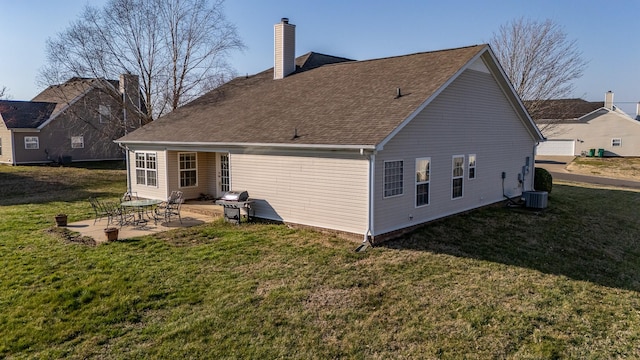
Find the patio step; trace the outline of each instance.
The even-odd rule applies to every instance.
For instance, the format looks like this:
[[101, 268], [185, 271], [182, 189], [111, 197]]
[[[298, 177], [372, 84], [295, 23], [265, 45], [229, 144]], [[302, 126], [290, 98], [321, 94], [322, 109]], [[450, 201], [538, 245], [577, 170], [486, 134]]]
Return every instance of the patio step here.
[[222, 217], [224, 213], [222, 207], [213, 203], [213, 201], [205, 201], [191, 200], [187, 200], [182, 206], [182, 211], [194, 213], [216, 217]]

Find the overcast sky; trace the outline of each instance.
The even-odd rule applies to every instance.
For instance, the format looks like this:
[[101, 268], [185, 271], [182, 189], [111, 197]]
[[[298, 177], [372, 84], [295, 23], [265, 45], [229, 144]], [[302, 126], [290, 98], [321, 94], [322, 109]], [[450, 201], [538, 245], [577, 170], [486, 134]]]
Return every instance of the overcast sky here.
[[[240, 35], [247, 46], [246, 51], [233, 54], [231, 61], [238, 74], [253, 74], [273, 66], [273, 25], [286, 16], [296, 27], [296, 55], [312, 51], [360, 60], [486, 43], [499, 25], [522, 16], [538, 20], [552, 19], [563, 27], [570, 39], [575, 39], [588, 65], [583, 77], [576, 82], [573, 96], [592, 101], [602, 101], [607, 90], [615, 92], [614, 102], [631, 115], [635, 115], [636, 105], [640, 98], [640, 0], [599, 1], [583, 0], [524, 1], [520, 0], [488, 1], [368, 0], [326, 0], [322, 1], [256, 0], [226, 0], [225, 9], [228, 19], [237, 26]], [[86, 4], [101, 6], [107, 0], [0, 0], [2, 15], [0, 30], [3, 53], [0, 57], [0, 86], [6, 86], [13, 100], [31, 100], [41, 89], [35, 83], [37, 72], [45, 63], [45, 41], [65, 29], [80, 13]]]

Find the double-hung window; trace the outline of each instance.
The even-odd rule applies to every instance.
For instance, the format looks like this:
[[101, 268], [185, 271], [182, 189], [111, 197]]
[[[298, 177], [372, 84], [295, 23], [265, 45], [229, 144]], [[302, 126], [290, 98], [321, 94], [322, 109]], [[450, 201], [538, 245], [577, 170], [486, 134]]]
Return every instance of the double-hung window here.
[[429, 204], [429, 197], [430, 175], [430, 165], [431, 161], [429, 157], [424, 158], [416, 158], [416, 207], [424, 206]]
[[135, 159], [136, 184], [141, 185], [153, 186], [157, 186], [157, 156], [155, 152], [135, 152]]
[[620, 147], [621, 145], [621, 138], [613, 138], [611, 143], [612, 147]]
[[197, 153], [179, 153], [179, 181], [180, 187], [190, 187], [197, 186]]
[[39, 149], [39, 138], [36, 136], [25, 136], [24, 139], [25, 149]]
[[384, 161], [384, 198], [389, 197], [401, 195], [403, 194], [403, 160], [397, 160], [395, 161]]
[[461, 198], [463, 195], [464, 165], [465, 161], [464, 155], [455, 155], [452, 159], [452, 199]]
[[468, 160], [468, 179], [472, 180], [476, 178], [476, 155], [474, 154], [470, 154]]

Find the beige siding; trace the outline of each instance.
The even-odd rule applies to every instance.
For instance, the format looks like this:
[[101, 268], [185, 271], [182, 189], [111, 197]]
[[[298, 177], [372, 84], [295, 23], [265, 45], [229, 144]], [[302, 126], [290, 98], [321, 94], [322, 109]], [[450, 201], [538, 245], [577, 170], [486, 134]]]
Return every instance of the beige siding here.
[[[524, 190], [530, 190], [533, 177], [533, 150], [535, 143], [490, 73], [467, 70], [446, 89], [386, 145], [376, 157], [374, 231], [377, 235], [503, 200], [501, 172], [506, 172], [505, 189], [506, 195], [513, 196], [520, 195], [523, 189], [519, 184], [518, 176], [529, 156], [530, 170], [525, 179]], [[420, 208], [415, 207], [415, 158], [431, 156], [430, 204]], [[384, 160], [404, 160], [404, 194], [397, 197], [383, 198]], [[452, 200], [452, 155], [465, 155], [463, 197]], [[468, 154], [476, 154], [476, 179], [468, 180]]]
[[[578, 123], [572, 124], [559, 124], [549, 125], [544, 134], [550, 138], [559, 139], [571, 139], [576, 140], [575, 147], [575, 155], [580, 155], [584, 152], [588, 153], [589, 149], [605, 149], [605, 156], [640, 156], [640, 122], [615, 113], [602, 110]], [[621, 146], [612, 147], [612, 141], [615, 137], [621, 139]]]
[[131, 151], [129, 154], [129, 161], [130, 171], [129, 176], [131, 183], [132, 191], [137, 193], [139, 197], [151, 199], [165, 200], [168, 196], [167, 189], [167, 181], [166, 177], [167, 165], [167, 151], [146, 151], [155, 153], [157, 157], [157, 186], [136, 185], [135, 152]]
[[231, 186], [233, 190], [248, 190], [250, 197], [256, 200], [256, 216], [264, 218], [355, 233], [363, 234], [367, 231], [368, 187], [368, 161], [364, 159], [343, 159], [318, 157], [231, 154], [230, 160], [231, 176]]
[[202, 194], [213, 194], [212, 185], [215, 190], [215, 153], [210, 153], [196, 152], [197, 160], [197, 186], [180, 188], [179, 173], [179, 154], [188, 152], [167, 151], [167, 175], [168, 192], [175, 190], [179, 190], [183, 192], [185, 199], [196, 199]]

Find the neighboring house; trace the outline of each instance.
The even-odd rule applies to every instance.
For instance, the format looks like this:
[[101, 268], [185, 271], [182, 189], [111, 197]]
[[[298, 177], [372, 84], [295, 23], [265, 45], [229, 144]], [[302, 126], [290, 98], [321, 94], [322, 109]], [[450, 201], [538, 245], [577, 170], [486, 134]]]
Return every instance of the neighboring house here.
[[580, 99], [566, 99], [550, 100], [540, 103], [539, 110], [530, 112], [531, 116], [536, 122], [548, 141], [539, 144], [537, 150], [537, 155], [568, 156], [584, 155], [588, 156], [640, 156], [640, 126], [639, 115], [634, 119], [613, 104], [613, 92], [609, 91], [605, 95], [605, 102], [590, 102]]
[[255, 202], [255, 215], [262, 218], [356, 234], [375, 241], [394, 236], [429, 221], [498, 202], [532, 189], [535, 145], [543, 138], [508, 81], [489, 46], [481, 45], [356, 62], [311, 52], [294, 60], [294, 26], [284, 19], [275, 28], [275, 67], [255, 75], [237, 78], [117, 141], [130, 150], [129, 186], [142, 197], [164, 199], [173, 190], [182, 190], [187, 198], [197, 198], [202, 193], [220, 197], [226, 190], [247, 190]]
[[40, 93], [31, 101], [16, 101], [0, 100], [0, 163], [15, 165], [40, 163], [124, 159], [124, 151], [112, 141], [141, 126], [143, 117], [139, 116], [140, 96], [138, 77], [134, 75], [122, 75], [119, 81], [98, 79], [73, 78], [63, 84], [51, 86]]

